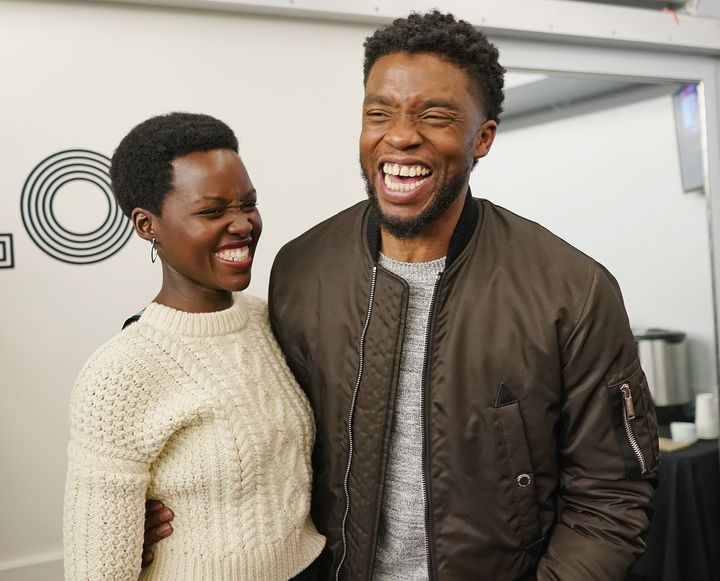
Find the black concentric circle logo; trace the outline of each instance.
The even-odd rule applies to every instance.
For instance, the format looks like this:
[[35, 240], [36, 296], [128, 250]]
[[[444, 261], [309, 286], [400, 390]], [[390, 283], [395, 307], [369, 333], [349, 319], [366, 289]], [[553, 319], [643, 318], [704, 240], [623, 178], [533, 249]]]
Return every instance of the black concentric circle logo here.
[[[59, 152], [47, 157], [34, 168], [24, 184], [21, 199], [21, 213], [24, 226], [31, 239], [44, 252], [55, 259], [72, 264], [91, 264], [107, 259], [116, 253], [126, 244], [132, 233], [132, 224], [123, 214], [112, 194], [109, 175], [110, 159], [100, 153], [81, 149], [73, 149]], [[107, 214], [102, 222], [88, 230], [78, 231], [62, 224], [55, 210], [56, 196], [61, 189], [84, 183], [91, 184], [104, 199], [107, 205]]]

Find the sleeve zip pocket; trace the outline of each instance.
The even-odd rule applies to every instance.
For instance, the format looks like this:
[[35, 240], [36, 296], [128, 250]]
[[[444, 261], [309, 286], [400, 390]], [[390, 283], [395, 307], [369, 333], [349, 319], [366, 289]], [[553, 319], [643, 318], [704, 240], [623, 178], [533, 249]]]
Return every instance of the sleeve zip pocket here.
[[635, 455], [639, 464], [640, 474], [643, 475], [647, 472], [647, 466], [641, 449], [636, 437], [631, 423], [635, 418], [634, 404], [629, 383], [624, 383], [620, 388], [623, 399], [623, 421], [626, 435], [633, 452]]
[[632, 479], [641, 479], [654, 470], [657, 462], [656, 444], [654, 440], [657, 432], [652, 405], [644, 374], [638, 365], [633, 373], [623, 381], [610, 387], [610, 392], [614, 432], [624, 460], [627, 478]]

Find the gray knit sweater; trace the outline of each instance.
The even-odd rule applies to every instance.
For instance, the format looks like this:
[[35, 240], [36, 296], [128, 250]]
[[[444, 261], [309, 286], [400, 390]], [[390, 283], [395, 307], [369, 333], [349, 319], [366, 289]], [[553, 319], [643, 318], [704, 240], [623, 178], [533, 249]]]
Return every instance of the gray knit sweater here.
[[425, 334], [432, 294], [437, 276], [444, 268], [445, 258], [423, 263], [402, 263], [381, 255], [379, 262], [381, 266], [401, 277], [408, 283], [410, 291], [399, 378], [382, 509], [374, 576], [374, 581], [428, 581], [423, 483], [422, 478], [422, 429], [421, 400]]

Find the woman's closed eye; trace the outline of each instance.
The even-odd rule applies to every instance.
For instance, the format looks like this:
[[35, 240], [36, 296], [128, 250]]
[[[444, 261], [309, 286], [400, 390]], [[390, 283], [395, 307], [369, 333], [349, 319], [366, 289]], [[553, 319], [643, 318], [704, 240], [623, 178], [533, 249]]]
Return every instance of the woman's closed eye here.
[[248, 213], [256, 211], [258, 207], [257, 201], [249, 201], [239, 205], [206, 208], [198, 212], [199, 215], [213, 218], [223, 216], [227, 211], [237, 210]]
[[227, 207], [215, 207], [211, 208], [207, 208], [202, 210], [198, 212], [199, 215], [209, 217], [218, 217], [223, 215], [227, 209]]

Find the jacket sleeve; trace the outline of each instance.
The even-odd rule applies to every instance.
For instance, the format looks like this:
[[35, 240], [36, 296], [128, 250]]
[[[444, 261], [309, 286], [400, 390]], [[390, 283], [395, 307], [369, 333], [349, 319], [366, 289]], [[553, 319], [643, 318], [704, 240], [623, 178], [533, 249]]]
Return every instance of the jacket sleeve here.
[[620, 292], [615, 279], [601, 266], [594, 263], [585, 297], [578, 311], [576, 321], [562, 351], [564, 400], [558, 437], [561, 468], [560, 497], [561, 512], [537, 571], [538, 581], [560, 580], [615, 581], [625, 579], [627, 572], [645, 548], [644, 539], [649, 523], [658, 456], [657, 427], [653, 404], [639, 361]]
[[145, 406], [134, 398], [121, 369], [111, 370], [102, 365], [89, 364], [81, 373], [71, 396], [71, 435], [68, 450], [68, 466], [65, 491], [64, 522], [65, 581], [129, 581], [139, 578], [144, 528], [144, 503], [149, 480], [150, 458], [141, 452], [136, 444], [143, 436], [142, 425], [136, 420]]
[[305, 354], [308, 350], [301, 332], [303, 327], [296, 322], [298, 311], [303, 312], [302, 308], [297, 308], [298, 293], [295, 294], [295, 300], [291, 299], [292, 293], [288, 292], [289, 280], [303, 280], [302, 276], [295, 272], [297, 262], [287, 257], [291, 252], [287, 246], [279, 251], [272, 266], [269, 284], [268, 305], [270, 324], [273, 332], [284, 354], [288, 365], [297, 381], [303, 389], [307, 389], [310, 375]]

